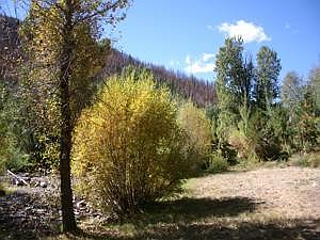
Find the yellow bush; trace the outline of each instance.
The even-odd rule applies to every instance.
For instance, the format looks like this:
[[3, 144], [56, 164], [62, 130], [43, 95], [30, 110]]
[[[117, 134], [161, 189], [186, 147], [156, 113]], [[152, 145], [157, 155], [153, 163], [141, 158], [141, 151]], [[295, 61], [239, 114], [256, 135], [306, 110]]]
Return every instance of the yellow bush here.
[[188, 165], [181, 155], [182, 135], [176, 120], [176, 106], [167, 88], [156, 88], [153, 80], [153, 76], [145, 70], [135, 70], [129, 69], [120, 76], [116, 76], [110, 79], [102, 90], [97, 102], [91, 107], [83, 111], [75, 129], [73, 155], [73, 171], [80, 179], [80, 189], [93, 203], [97, 204], [103, 209], [111, 210], [115, 213], [130, 213], [145, 203], [157, 199], [174, 190], [179, 186], [180, 180], [184, 175]]
[[180, 125], [187, 135], [184, 143], [185, 147], [185, 153], [190, 160], [194, 162], [194, 166], [197, 167], [207, 165], [209, 159], [209, 155], [211, 150], [212, 135], [211, 130], [211, 125], [206, 115], [205, 111], [194, 106], [192, 102], [189, 101], [183, 105], [179, 110], [178, 119]]

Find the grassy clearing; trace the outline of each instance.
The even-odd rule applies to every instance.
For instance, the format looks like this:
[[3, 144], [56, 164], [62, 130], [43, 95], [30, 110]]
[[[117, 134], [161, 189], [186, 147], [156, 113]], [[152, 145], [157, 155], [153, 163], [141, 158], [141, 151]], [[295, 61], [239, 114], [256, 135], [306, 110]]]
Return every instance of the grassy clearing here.
[[[77, 236], [58, 235], [48, 236], [41, 232], [36, 233], [42, 235], [29, 235], [34, 238], [27, 238], [28, 230], [40, 225], [46, 225], [55, 229], [59, 228], [59, 221], [51, 221], [52, 213], [57, 213], [57, 205], [53, 204], [53, 211], [41, 212], [48, 207], [48, 202], [39, 203], [33, 201], [25, 205], [2, 205], [2, 201], [11, 196], [15, 203], [20, 199], [29, 199], [27, 192], [18, 192], [0, 198], [0, 208], [7, 206], [6, 215], [16, 216], [16, 209], [20, 207], [18, 216], [23, 215], [27, 208], [30, 212], [35, 205], [39, 205], [40, 212], [35, 215], [29, 215], [37, 219], [31, 219], [21, 222], [18, 217], [13, 217], [10, 229], [3, 229], [0, 223], [0, 239], [7, 239], [8, 233], [16, 233], [12, 239], [29, 239], [64, 240], [73, 239], [77, 240], [98, 239], [211, 239], [289, 239], [297, 240], [308, 239], [320, 239], [320, 168], [310, 168], [292, 167], [292, 162], [288, 162], [269, 163], [261, 167], [238, 172], [233, 170], [218, 174], [208, 174], [204, 176], [188, 179], [183, 186], [183, 191], [174, 196], [149, 205], [140, 213], [128, 220], [121, 222], [102, 222], [97, 218], [92, 217], [79, 221], [79, 226], [83, 232]], [[34, 220], [34, 226], [29, 222]], [[14, 227], [19, 225], [19, 231]]]
[[[94, 228], [84, 223], [81, 225], [85, 232], [82, 236], [74, 237], [63, 235], [58, 238], [62, 240], [69, 239], [298, 239], [319, 239], [320, 233], [317, 227], [320, 223], [320, 220], [304, 220], [283, 218], [276, 213], [258, 213], [253, 210], [250, 201], [246, 200], [229, 200], [218, 202], [209, 202], [203, 199], [197, 202], [186, 200], [173, 203], [173, 206], [165, 209], [160, 208], [146, 213], [142, 218], [134, 220], [130, 222], [119, 224], [111, 224]], [[241, 206], [240, 210], [234, 208], [234, 201]], [[213, 209], [208, 211], [205, 207], [211, 207], [214, 205]], [[48, 238], [52, 240], [57, 238]]]
[[60, 240], [71, 239], [291, 239], [295, 240], [306, 239], [320, 239], [320, 211], [318, 198], [320, 191], [320, 169], [308, 169], [293, 167], [282, 168], [272, 167], [246, 172], [231, 172], [190, 179], [183, 186], [185, 191], [179, 196], [149, 205], [142, 212], [131, 219], [121, 223], [113, 222], [102, 224], [89, 220], [81, 222], [81, 227], [84, 231], [83, 235], [78, 237], [58, 236]]

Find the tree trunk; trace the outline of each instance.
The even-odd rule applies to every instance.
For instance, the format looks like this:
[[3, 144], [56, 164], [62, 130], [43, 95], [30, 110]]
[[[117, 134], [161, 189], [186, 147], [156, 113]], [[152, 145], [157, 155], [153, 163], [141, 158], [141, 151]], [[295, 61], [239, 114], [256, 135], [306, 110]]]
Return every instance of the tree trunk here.
[[73, 42], [71, 33], [72, 29], [72, 14], [73, 12], [71, 0], [66, 0], [65, 7], [66, 5], [65, 14], [65, 22], [62, 31], [63, 42], [62, 43], [62, 52], [60, 58], [60, 76], [59, 78], [61, 113], [60, 159], [61, 194], [62, 215], [63, 227], [63, 232], [73, 232], [77, 230], [77, 226], [73, 209], [73, 197], [71, 185], [70, 160], [70, 155], [72, 144], [72, 125], [70, 103], [70, 99], [69, 84], [71, 72], [69, 67], [72, 59]]
[[61, 81], [60, 88], [61, 86], [61, 112], [62, 116], [61, 129], [60, 152], [60, 166], [61, 188], [61, 201], [62, 209], [63, 231], [66, 232], [75, 231], [77, 228], [74, 214], [73, 209], [73, 197], [71, 185], [70, 168], [70, 155], [72, 144], [72, 136], [71, 115], [69, 101], [69, 90], [67, 84], [65, 84], [65, 81]]

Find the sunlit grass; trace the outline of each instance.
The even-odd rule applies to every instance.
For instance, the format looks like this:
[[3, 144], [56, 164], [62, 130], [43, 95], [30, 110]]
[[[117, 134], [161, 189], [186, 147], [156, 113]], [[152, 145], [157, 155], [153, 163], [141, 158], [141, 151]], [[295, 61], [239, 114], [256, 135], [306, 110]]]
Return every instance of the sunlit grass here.
[[0, 184], [0, 191], [3, 191], [4, 193], [4, 195], [8, 195], [14, 193], [17, 189], [17, 188], [12, 186], [12, 185], [5, 182], [1, 183]]
[[[125, 220], [121, 219], [121, 221], [109, 220], [105, 222], [99, 222], [99, 219], [90, 218], [81, 220], [78, 226], [82, 229], [83, 233], [77, 236], [67, 235], [62, 235], [43, 238], [47, 240], [56, 239], [60, 240], [115, 239], [207, 239], [289, 239], [297, 240], [300, 239], [318, 239], [319, 235], [317, 228], [320, 224], [320, 219], [311, 217], [300, 210], [291, 209], [287, 212], [282, 209], [280, 205], [273, 206], [272, 203], [267, 201], [268, 197], [261, 199], [252, 195], [249, 197], [238, 195], [234, 192], [221, 194], [220, 190], [209, 181], [213, 181], [213, 176], [209, 176], [187, 179], [182, 186], [182, 193], [169, 197], [148, 205], [140, 212], [133, 216]], [[262, 165], [265, 167], [275, 168], [292, 164], [291, 159], [287, 162], [277, 162]], [[239, 174], [251, 174], [247, 173], [231, 172], [214, 175], [214, 178], [219, 178], [228, 174], [234, 175], [235, 177]], [[311, 181], [303, 184], [311, 184]]]
[[312, 153], [302, 154], [298, 154], [294, 155], [291, 159], [291, 162], [295, 165], [303, 167], [310, 167], [315, 168], [320, 167], [320, 152], [310, 152]]

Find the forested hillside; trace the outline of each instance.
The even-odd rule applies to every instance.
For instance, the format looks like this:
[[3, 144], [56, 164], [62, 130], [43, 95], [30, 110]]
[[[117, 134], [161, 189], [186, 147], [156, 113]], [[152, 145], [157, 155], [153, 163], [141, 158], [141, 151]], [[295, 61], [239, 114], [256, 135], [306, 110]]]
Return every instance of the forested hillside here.
[[121, 72], [126, 66], [131, 65], [149, 69], [153, 74], [156, 82], [162, 84], [166, 84], [171, 90], [175, 94], [181, 95], [185, 99], [189, 99], [194, 102], [197, 106], [202, 107], [206, 107], [211, 105], [216, 102], [216, 98], [213, 83], [196, 78], [192, 76], [189, 76], [184, 73], [176, 72], [172, 70], [169, 70], [162, 66], [158, 66], [153, 64], [144, 62], [134, 58], [126, 53], [120, 52], [116, 49], [112, 49], [110, 53], [106, 57], [106, 64], [101, 73], [102, 79], [115, 73]]
[[[209, 82], [181, 73], [166, 69], [165, 67], [159, 66], [149, 63], [144, 62], [116, 49], [111, 49], [108, 51], [103, 53], [103, 67], [99, 73], [99, 77], [96, 79], [98, 83], [105, 81], [109, 77], [122, 71], [126, 67], [130, 65], [150, 69], [154, 76], [156, 82], [162, 84], [166, 84], [174, 94], [178, 94], [185, 99], [189, 99], [195, 103], [198, 107], [205, 107], [213, 104], [216, 98], [213, 83]], [[18, 78], [13, 75], [17, 74], [14, 65], [17, 66], [17, 60], [23, 57], [19, 46], [21, 45], [18, 34], [19, 21], [15, 18], [4, 16], [0, 16], [0, 42], [1, 48], [0, 65], [1, 69], [0, 76], [2, 80], [7, 79], [10, 77], [14, 80]], [[101, 41], [110, 44], [109, 40], [105, 40]]]

